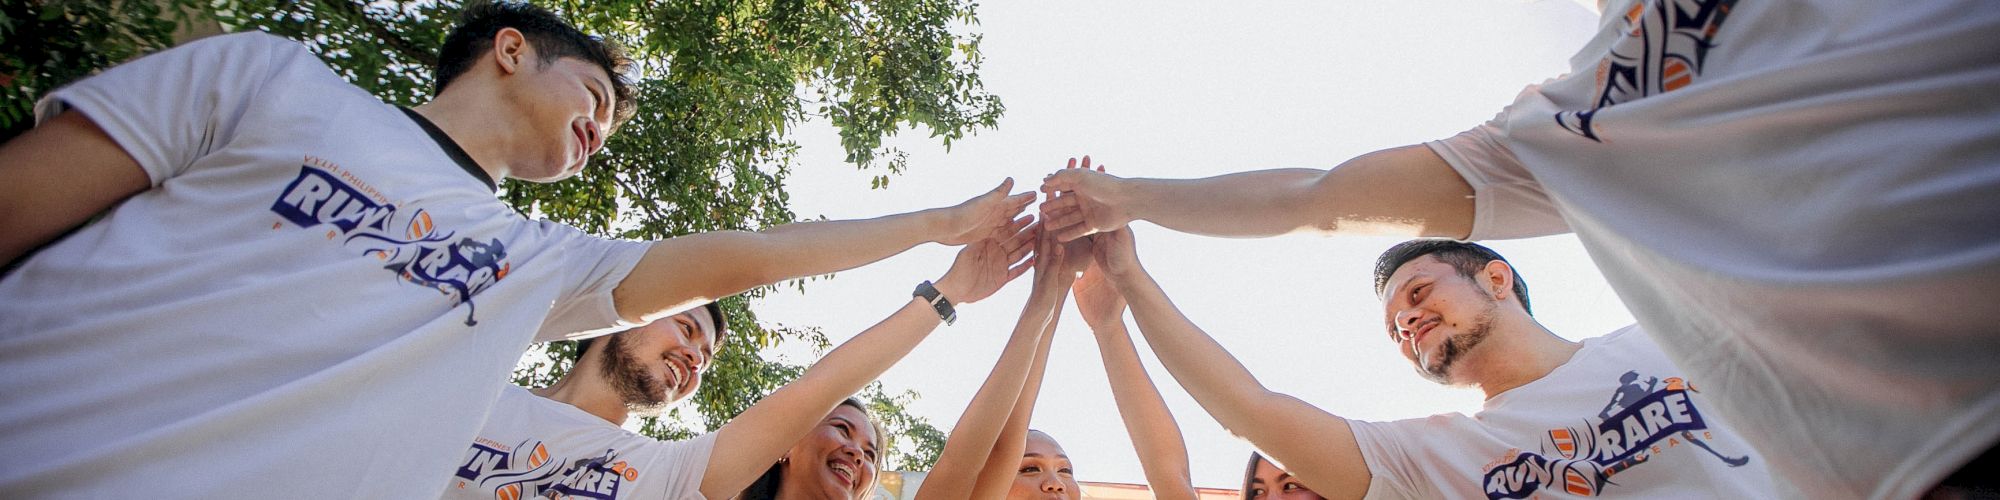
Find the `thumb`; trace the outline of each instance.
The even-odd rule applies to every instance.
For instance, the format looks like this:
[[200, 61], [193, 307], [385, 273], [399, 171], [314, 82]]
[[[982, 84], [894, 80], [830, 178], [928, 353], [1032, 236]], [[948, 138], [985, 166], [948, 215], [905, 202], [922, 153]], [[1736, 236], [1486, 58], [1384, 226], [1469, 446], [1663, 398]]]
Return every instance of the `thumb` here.
[[1011, 190], [1015, 180], [1011, 177], [1007, 177], [993, 190], [989, 192], [989, 194], [1003, 197]]

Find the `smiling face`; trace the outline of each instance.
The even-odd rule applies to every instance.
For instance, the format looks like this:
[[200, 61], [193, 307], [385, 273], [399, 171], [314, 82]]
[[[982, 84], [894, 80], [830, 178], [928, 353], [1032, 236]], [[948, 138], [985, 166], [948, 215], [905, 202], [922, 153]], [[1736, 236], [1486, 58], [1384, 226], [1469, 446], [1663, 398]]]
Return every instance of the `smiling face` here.
[[1081, 498], [1081, 489], [1074, 478], [1072, 464], [1062, 447], [1051, 436], [1039, 431], [1030, 431], [1027, 437], [1026, 444], [1017, 474], [1007, 496], [1008, 500], [1077, 500]]
[[[1455, 377], [1453, 368], [1467, 357], [1476, 355], [1476, 348], [1490, 336], [1497, 317], [1498, 303], [1489, 290], [1461, 274], [1453, 266], [1427, 255], [1407, 262], [1390, 275], [1385, 291], [1385, 320], [1390, 338], [1401, 345], [1404, 356], [1411, 361], [1420, 374], [1439, 383], [1449, 385], [1464, 383]], [[1486, 277], [1496, 270], [1489, 269], [1479, 274]], [[1496, 263], [1506, 272], [1505, 265]]]
[[[537, 182], [550, 182], [569, 177], [581, 171], [587, 163], [589, 156], [601, 150], [614, 117], [615, 100], [610, 77], [603, 68], [584, 60], [572, 57], [561, 57], [543, 64], [530, 46], [525, 48], [505, 86], [506, 102], [518, 109], [519, 125], [531, 138], [511, 166], [510, 177]], [[496, 51], [499, 56], [506, 56], [506, 52]]]
[[1252, 472], [1245, 494], [1245, 500], [1324, 500], [1324, 497], [1317, 494], [1272, 462], [1260, 458], [1256, 462], [1255, 468]]
[[704, 307], [695, 309], [657, 320], [647, 325], [609, 336], [602, 347], [605, 358], [601, 371], [617, 391], [625, 404], [635, 413], [646, 414], [655, 413], [664, 406], [687, 397], [699, 387], [702, 373], [707, 369], [716, 349], [713, 320]]
[[781, 490], [787, 498], [858, 500], [866, 498], [874, 487], [878, 468], [878, 434], [868, 416], [862, 410], [842, 403], [787, 453]]

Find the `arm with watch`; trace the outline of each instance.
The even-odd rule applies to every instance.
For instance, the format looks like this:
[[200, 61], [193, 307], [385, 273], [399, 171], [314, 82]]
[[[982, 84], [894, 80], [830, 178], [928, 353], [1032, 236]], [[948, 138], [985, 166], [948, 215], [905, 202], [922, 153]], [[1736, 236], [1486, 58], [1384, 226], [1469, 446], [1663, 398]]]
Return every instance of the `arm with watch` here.
[[943, 451], [915, 497], [920, 500], [948, 498], [999, 498], [1005, 496], [1014, 479], [1024, 451], [1027, 433], [1058, 315], [1081, 264], [1089, 263], [1088, 239], [1066, 247], [1045, 236], [1037, 244], [1034, 287], [1011, 336], [995, 366], [953, 428]]
[[742, 491], [816, 425], [844, 399], [856, 393], [908, 353], [950, 316], [956, 315], [952, 306], [972, 303], [985, 298], [1032, 267], [1032, 262], [1021, 262], [1033, 248], [1039, 230], [1032, 225], [1001, 240], [989, 239], [967, 245], [960, 251], [950, 270], [934, 282], [924, 282], [893, 314], [829, 352], [794, 381], [777, 390], [718, 429], [700, 490], [708, 498], [730, 498]]

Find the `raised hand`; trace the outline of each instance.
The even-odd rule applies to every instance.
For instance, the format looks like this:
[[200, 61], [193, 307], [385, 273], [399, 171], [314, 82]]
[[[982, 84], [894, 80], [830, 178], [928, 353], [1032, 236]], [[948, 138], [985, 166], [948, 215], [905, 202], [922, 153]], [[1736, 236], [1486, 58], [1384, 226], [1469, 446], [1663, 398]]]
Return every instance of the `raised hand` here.
[[[1094, 263], [1096, 259], [1093, 253], [1092, 262], [1073, 285], [1072, 292], [1080, 315], [1093, 332], [1111, 332], [1114, 327], [1122, 327], [1123, 315], [1127, 307], [1127, 302], [1120, 292], [1112, 284], [1103, 265]], [[1091, 241], [1108, 237], [1107, 232], [1080, 239], [1073, 241]]]
[[1037, 240], [1037, 254], [1034, 265], [1036, 270], [1034, 281], [1034, 294], [1053, 294], [1049, 297], [1058, 298], [1067, 291], [1076, 278], [1080, 262], [1086, 264], [1090, 258], [1088, 254], [1072, 254], [1068, 245], [1057, 242], [1044, 229]]
[[1036, 198], [1032, 191], [1008, 195], [1014, 184], [1013, 178], [1006, 178], [997, 188], [951, 207], [944, 208], [944, 230], [939, 233], [946, 235], [936, 241], [946, 245], [960, 245], [987, 239], [1003, 240], [1020, 229], [1009, 224]]
[[951, 267], [935, 284], [941, 293], [955, 304], [970, 304], [990, 296], [1035, 265], [1033, 259], [1024, 260], [1042, 238], [1039, 224], [1030, 224], [1032, 216], [1015, 220], [1004, 227], [1008, 232], [1004, 238], [987, 238], [968, 244], [960, 250]]
[[1128, 227], [1092, 235], [1093, 263], [1094, 268], [1101, 270], [1109, 277], [1115, 279], [1130, 276], [1144, 271], [1137, 256], [1131, 228]]
[[1127, 206], [1128, 200], [1123, 179], [1105, 173], [1102, 165], [1092, 170], [1090, 157], [1084, 156], [1080, 166], [1076, 159], [1072, 159], [1066, 168], [1045, 178], [1041, 190], [1045, 193], [1062, 195], [1041, 207], [1045, 229], [1059, 241], [1072, 241], [1081, 237], [1122, 227], [1134, 220]]

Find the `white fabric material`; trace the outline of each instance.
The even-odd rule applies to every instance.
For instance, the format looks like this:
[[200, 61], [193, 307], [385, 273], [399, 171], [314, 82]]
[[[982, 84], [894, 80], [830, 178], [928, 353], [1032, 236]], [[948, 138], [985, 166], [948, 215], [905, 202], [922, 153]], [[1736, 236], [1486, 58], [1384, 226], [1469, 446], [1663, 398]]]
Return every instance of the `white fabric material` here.
[[[300, 45], [261, 33], [208, 38], [125, 64], [51, 94], [38, 108], [44, 121], [68, 107], [94, 120], [142, 165], [154, 185], [0, 278], [0, 450], [0, 489], [10, 498], [121, 498], [143, 491], [181, 498], [406, 498], [438, 495], [529, 341], [621, 326], [610, 293], [643, 255], [645, 243], [600, 240], [560, 224], [523, 219], [457, 163], [410, 117], [341, 79]], [[568, 311], [561, 322], [548, 320], [552, 308]]]
[[454, 500], [513, 500], [548, 497], [557, 498], [701, 500], [700, 487], [715, 441], [714, 432], [683, 441], [662, 441], [634, 433], [568, 404], [541, 397], [517, 386], [505, 387], [487, 422], [465, 454], [443, 498]]
[[1457, 413], [1390, 422], [1350, 422], [1372, 476], [1366, 498], [1658, 498], [1767, 498], [1775, 494], [1766, 461], [1712, 412], [1704, 382], [1684, 376], [1638, 326], [1630, 326], [1601, 337], [1586, 339], [1571, 359], [1541, 378], [1490, 398], [1472, 417]]
[[1981, 0], [1915, 2], [1615, 0], [1607, 7], [1599, 34], [1573, 61], [1572, 74], [1529, 88], [1492, 122], [1432, 145], [1476, 190], [1474, 239], [1514, 238], [1574, 230], [1623, 300], [1680, 367], [1707, 384], [1720, 412], [1745, 432], [1800, 497], [1912, 498], [2000, 438], [2000, 306], [2000, 123], [2000, 8]]

